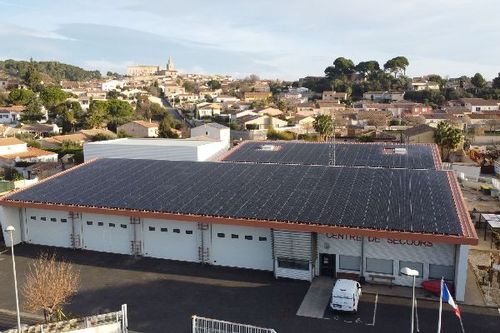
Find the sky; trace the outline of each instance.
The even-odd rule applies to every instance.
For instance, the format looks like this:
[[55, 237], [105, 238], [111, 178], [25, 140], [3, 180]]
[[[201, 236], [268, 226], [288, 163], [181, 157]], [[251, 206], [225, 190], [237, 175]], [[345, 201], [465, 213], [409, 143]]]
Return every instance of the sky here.
[[402, 55], [408, 57], [410, 64], [406, 74], [413, 76], [432, 74], [454, 77], [480, 72], [488, 79], [495, 78], [500, 71], [500, 0], [308, 0], [254, 0], [248, 1], [226, 0], [117, 0], [64, 0], [0, 0], [0, 59], [37, 60], [53, 60], [76, 65], [92, 70], [125, 72], [128, 65], [140, 64], [165, 66], [170, 55], [177, 69], [185, 73], [227, 74], [242, 78], [255, 73], [262, 78], [292, 80], [309, 75], [324, 75], [324, 69], [340, 56], [352, 59], [355, 63], [366, 60], [378, 60], [382, 66], [389, 58]]

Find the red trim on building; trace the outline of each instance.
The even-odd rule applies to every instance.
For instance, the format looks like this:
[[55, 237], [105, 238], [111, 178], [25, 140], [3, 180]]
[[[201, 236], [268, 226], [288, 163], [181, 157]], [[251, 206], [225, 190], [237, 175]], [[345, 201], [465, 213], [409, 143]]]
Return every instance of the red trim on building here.
[[369, 237], [386, 238], [402, 240], [416, 240], [461, 245], [476, 245], [478, 241], [477, 237], [459, 236], [439, 234], [432, 234], [382, 230], [363, 228], [357, 228], [300, 223], [285, 221], [279, 221], [247, 219], [185, 214], [119, 209], [113, 208], [69, 205], [16, 201], [12, 201], [4, 198], [0, 200], [0, 205], [23, 208], [27, 207], [32, 208], [63, 211], [83, 212], [110, 215], [144, 218], [151, 218], [193, 222], [257, 227], [266, 228], [272, 228], [284, 230], [323, 233], [333, 233]]

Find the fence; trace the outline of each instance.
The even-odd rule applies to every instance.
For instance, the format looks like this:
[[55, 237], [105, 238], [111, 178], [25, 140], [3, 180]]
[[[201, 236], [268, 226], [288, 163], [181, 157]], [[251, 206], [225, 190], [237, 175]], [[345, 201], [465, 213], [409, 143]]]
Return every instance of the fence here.
[[192, 333], [276, 333], [275, 329], [263, 328], [259, 327], [250, 325], [231, 322], [194, 316], [192, 318]]

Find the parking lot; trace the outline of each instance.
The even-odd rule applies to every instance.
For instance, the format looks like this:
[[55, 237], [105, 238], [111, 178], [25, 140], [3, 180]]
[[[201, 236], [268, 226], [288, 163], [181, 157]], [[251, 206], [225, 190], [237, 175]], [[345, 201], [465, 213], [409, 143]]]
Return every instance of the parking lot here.
[[[272, 273], [208, 266], [147, 258], [108, 254], [77, 250], [57, 249], [57, 254], [74, 263], [81, 270], [81, 288], [66, 308], [67, 314], [84, 315], [117, 310], [122, 303], [128, 303], [130, 329], [141, 332], [191, 332], [191, 315], [197, 315], [273, 328], [278, 332], [382, 332], [398, 328], [402, 331], [410, 327], [410, 299], [378, 296], [376, 313], [374, 317], [375, 295], [363, 294], [357, 315], [334, 313], [325, 307], [324, 318], [318, 319], [296, 316], [297, 311], [310, 286], [307, 282], [280, 279], [275, 280]], [[496, 309], [462, 307], [466, 331], [496, 332], [500, 323], [500, 316]], [[15, 310], [11, 264], [8, 252], [0, 256], [0, 309]], [[30, 245], [16, 246], [18, 275], [20, 285], [30, 262], [41, 251], [54, 251], [50, 248]], [[435, 332], [436, 328], [438, 302], [421, 302], [418, 308], [420, 332]], [[443, 332], [456, 332], [460, 330], [458, 321], [447, 307], [443, 320]]]

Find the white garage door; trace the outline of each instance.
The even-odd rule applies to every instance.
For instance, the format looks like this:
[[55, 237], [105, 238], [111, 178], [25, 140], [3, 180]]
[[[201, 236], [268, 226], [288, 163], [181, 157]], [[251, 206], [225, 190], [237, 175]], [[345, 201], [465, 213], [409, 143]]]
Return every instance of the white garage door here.
[[197, 223], [154, 219], [144, 219], [143, 229], [144, 249], [144, 255], [152, 257], [193, 262], [199, 262], [198, 250], [200, 235], [197, 227]]
[[212, 224], [212, 230], [211, 259], [213, 264], [216, 265], [245, 268], [273, 271], [273, 266], [271, 233], [271, 229], [222, 225]]
[[25, 229], [27, 242], [35, 244], [62, 247], [72, 247], [71, 241], [72, 225], [68, 212], [51, 211], [47, 210], [31, 209], [26, 209], [26, 227]]
[[131, 242], [133, 239], [133, 225], [130, 224], [130, 220], [128, 217], [94, 214], [83, 214], [82, 219], [82, 244], [84, 249], [121, 254], [131, 254]]

